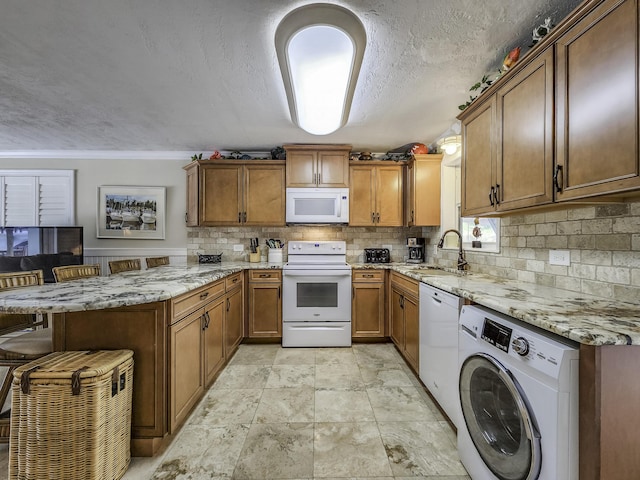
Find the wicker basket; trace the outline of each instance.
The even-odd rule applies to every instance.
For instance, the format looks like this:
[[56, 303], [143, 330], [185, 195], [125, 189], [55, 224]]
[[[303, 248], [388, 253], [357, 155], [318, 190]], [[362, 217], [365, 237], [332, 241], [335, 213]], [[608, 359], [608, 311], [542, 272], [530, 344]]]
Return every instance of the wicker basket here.
[[15, 369], [12, 387], [12, 409], [9, 454], [9, 478], [23, 480], [57, 479], [74, 480], [115, 480], [123, 476], [130, 462], [130, 436], [133, 369], [133, 352], [129, 350], [85, 352], [56, 352]]

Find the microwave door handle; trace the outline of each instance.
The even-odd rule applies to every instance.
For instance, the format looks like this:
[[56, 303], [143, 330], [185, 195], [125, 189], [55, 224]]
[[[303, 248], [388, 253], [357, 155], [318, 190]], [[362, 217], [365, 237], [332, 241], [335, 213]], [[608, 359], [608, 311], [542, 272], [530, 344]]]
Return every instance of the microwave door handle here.
[[337, 217], [340, 218], [342, 217], [342, 200], [341, 195], [338, 195], [338, 206]]

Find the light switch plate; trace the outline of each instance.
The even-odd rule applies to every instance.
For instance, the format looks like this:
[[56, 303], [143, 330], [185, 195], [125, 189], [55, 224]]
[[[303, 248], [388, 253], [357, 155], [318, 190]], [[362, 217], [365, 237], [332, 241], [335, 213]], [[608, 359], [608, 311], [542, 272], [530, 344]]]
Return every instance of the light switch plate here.
[[244, 246], [241, 244], [234, 244], [233, 249], [234, 252], [242, 252], [244, 250]]
[[549, 265], [555, 265], [570, 266], [570, 250], [549, 250]]

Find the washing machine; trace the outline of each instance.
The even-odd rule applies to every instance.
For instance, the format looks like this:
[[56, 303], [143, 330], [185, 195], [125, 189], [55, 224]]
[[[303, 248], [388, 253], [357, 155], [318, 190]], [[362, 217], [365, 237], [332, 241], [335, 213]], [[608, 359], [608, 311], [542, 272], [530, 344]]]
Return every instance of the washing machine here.
[[578, 480], [578, 381], [579, 345], [573, 342], [494, 311], [478, 306], [463, 306], [459, 321], [459, 394], [463, 420], [458, 427], [458, 448], [460, 459], [473, 480]]

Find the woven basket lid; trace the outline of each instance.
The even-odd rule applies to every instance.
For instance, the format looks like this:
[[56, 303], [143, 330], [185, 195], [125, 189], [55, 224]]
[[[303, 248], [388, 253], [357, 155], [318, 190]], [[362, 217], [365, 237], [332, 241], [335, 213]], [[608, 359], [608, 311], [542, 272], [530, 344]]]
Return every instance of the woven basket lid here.
[[114, 369], [133, 357], [133, 350], [117, 350], [79, 351], [55, 352], [19, 367], [13, 372], [14, 380], [19, 381], [24, 371], [39, 367], [30, 374], [30, 379], [70, 379], [73, 373], [80, 369], [84, 369], [80, 374], [80, 378], [100, 377], [105, 374], [111, 374]]

